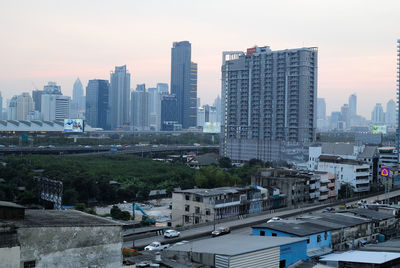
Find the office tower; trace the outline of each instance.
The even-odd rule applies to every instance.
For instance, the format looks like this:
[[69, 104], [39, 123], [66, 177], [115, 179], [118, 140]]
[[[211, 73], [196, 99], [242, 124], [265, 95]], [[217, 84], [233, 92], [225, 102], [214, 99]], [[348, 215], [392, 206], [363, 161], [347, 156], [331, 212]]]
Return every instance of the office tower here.
[[217, 122], [221, 122], [222, 115], [221, 112], [222, 114], [221, 105], [221, 99], [219, 95], [218, 95], [214, 102], [213, 106], [216, 108], [216, 112]]
[[116, 66], [115, 71], [111, 73], [110, 78], [109, 103], [109, 114], [108, 118], [111, 129], [120, 128], [125, 125], [129, 125], [130, 119], [129, 115], [130, 99], [130, 73], [126, 69], [126, 65], [121, 66]]
[[90, 126], [96, 128], [108, 129], [109, 127], [107, 124], [107, 116], [109, 96], [109, 84], [108, 80], [95, 79], [89, 80], [88, 84], [86, 88], [86, 108], [85, 115], [86, 123]]
[[341, 113], [342, 119], [345, 123], [345, 127], [346, 129], [350, 129], [351, 125], [350, 121], [351, 119], [350, 109], [348, 104], [344, 104], [341, 108]]
[[159, 94], [163, 95], [164, 94], [169, 94], [169, 88], [167, 83], [157, 83], [157, 89], [159, 93]]
[[41, 98], [43, 91], [41, 90], [37, 90], [37, 89], [32, 91], [32, 96], [35, 106], [34, 105], [34, 110], [39, 111], [40, 113], [41, 109]]
[[43, 121], [47, 121], [62, 120], [70, 118], [70, 98], [69, 96], [65, 96], [52, 94], [42, 94], [41, 105], [41, 112]]
[[61, 86], [59, 86], [55, 83], [57, 82], [53, 82], [49, 81], [47, 85], [45, 85], [43, 89], [45, 95], [46, 94], [51, 94], [58, 95], [62, 95], [61, 90]]
[[389, 100], [386, 106], [385, 121], [387, 125], [391, 127], [395, 127], [396, 125], [396, 105], [394, 101], [393, 100]]
[[216, 107], [208, 105], [203, 105], [203, 107], [199, 107], [197, 113], [197, 126], [200, 127], [204, 127], [205, 123], [207, 122], [212, 123], [216, 123], [217, 121], [217, 114]]
[[326, 119], [326, 103], [324, 98], [318, 98], [317, 101], [317, 119]]
[[70, 106], [71, 98], [68, 96], [57, 95], [55, 101], [56, 99], [55, 106], [55, 120], [62, 120], [70, 118]]
[[222, 108], [224, 112], [221, 145], [221, 155], [229, 157], [234, 160], [248, 160], [252, 158], [256, 158], [268, 161], [281, 158], [281, 145], [285, 142], [311, 142], [315, 140], [317, 93], [317, 48], [304, 48], [273, 51], [268, 46], [248, 48], [247, 53], [241, 52], [223, 52], [222, 75]]
[[145, 84], [138, 84], [136, 90], [131, 93], [131, 99], [132, 105], [131, 103], [132, 111], [131, 110], [132, 117], [132, 121], [134, 130], [144, 131], [149, 129], [150, 102], [150, 94], [146, 90]]
[[158, 131], [160, 130], [161, 120], [161, 96], [158, 90], [158, 88], [150, 88], [148, 89], [149, 97], [149, 104], [150, 102], [149, 111], [149, 124], [150, 130]]
[[17, 120], [17, 96], [13, 96], [9, 102], [7, 106], [8, 106], [8, 110], [7, 112], [8, 116], [8, 120]]
[[187, 128], [196, 126], [196, 112], [197, 84], [197, 64], [192, 62], [191, 61], [191, 44], [187, 41], [180, 42], [174, 42], [171, 51], [171, 93], [176, 95], [178, 103], [178, 121], [182, 126], [182, 128]]
[[177, 97], [173, 94], [164, 94], [161, 98], [161, 130], [166, 131], [171, 131], [178, 130], [182, 129], [182, 127], [180, 123], [179, 125], [178, 118], [178, 102]]
[[71, 101], [71, 117], [76, 118], [83, 118], [83, 117], [85, 110], [85, 99], [83, 93], [83, 87], [81, 82], [79, 78], [77, 78], [73, 86], [73, 97]]
[[377, 103], [374, 108], [371, 115], [371, 120], [373, 124], [375, 124], [380, 125], [385, 123], [385, 117], [382, 105], [379, 103]]
[[349, 100], [349, 104], [350, 118], [353, 119], [356, 117], [357, 113], [357, 98], [356, 94], [352, 94], [351, 96], [350, 94]]
[[28, 114], [34, 109], [34, 105], [33, 100], [29, 93], [21, 93], [23, 94], [17, 96], [16, 103], [16, 120], [28, 120]]

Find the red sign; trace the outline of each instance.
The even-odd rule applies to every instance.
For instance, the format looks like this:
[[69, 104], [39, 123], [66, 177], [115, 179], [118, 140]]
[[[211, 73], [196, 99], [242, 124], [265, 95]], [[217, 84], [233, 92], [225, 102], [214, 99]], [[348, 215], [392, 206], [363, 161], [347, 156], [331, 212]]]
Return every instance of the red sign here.
[[256, 53], [257, 47], [252, 47], [254, 48], [248, 48], [247, 51], [247, 55], [251, 55], [255, 53]]

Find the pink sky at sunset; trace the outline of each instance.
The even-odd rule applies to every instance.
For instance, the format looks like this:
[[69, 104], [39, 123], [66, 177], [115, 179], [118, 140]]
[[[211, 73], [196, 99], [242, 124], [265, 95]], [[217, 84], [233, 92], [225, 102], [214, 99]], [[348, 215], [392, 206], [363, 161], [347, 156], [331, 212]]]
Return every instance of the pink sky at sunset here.
[[5, 99], [22, 92], [30, 92], [35, 86], [41, 89], [48, 81], [55, 81], [60, 84], [65, 95], [72, 95], [72, 85], [79, 76], [85, 88], [89, 79], [99, 78], [108, 79], [113, 66], [126, 64], [132, 75], [131, 88], [135, 90], [136, 84], [145, 83], [147, 87], [153, 87], [158, 82], [170, 82], [170, 54], [173, 41], [189, 40], [192, 45], [192, 61], [199, 63], [198, 80], [198, 94], [203, 103], [211, 104], [220, 92], [221, 51], [243, 50], [254, 45], [270, 45], [272, 50], [308, 46], [319, 47], [318, 96], [326, 98], [328, 112], [339, 110], [341, 105], [348, 100], [349, 94], [356, 93], [358, 98], [358, 113], [369, 118], [374, 105], [379, 102], [386, 106], [387, 101], [396, 97], [396, 40], [400, 38], [400, 2], [396, 0], [381, 1], [359, 0], [240, 1], [176, 1], [88, 0], [84, 1], [72, 0], [43, 0], [27, 1], [14, 0], [0, 2], [0, 89]]

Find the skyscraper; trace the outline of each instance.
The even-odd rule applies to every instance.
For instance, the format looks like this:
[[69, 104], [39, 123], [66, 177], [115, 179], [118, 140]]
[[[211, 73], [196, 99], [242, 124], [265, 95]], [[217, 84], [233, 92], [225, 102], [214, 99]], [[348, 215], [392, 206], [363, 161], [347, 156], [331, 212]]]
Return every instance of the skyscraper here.
[[29, 93], [21, 93], [23, 94], [17, 96], [16, 103], [16, 120], [28, 120], [28, 113], [32, 111], [34, 109], [34, 105], [33, 100]]
[[396, 125], [396, 105], [394, 101], [393, 100], [389, 100], [386, 106], [385, 121], [387, 125], [391, 127], [395, 127]]
[[131, 93], [132, 121], [134, 129], [141, 131], [145, 130], [149, 130], [149, 126], [150, 104], [150, 94], [146, 90], [145, 84], [138, 84], [136, 90]]
[[268, 161], [281, 158], [281, 145], [285, 142], [311, 142], [315, 140], [316, 117], [317, 75], [317, 48], [288, 49], [274, 52], [268, 46], [248, 48], [246, 52], [223, 52], [222, 77], [223, 121], [221, 145], [221, 154], [235, 160], [248, 160], [252, 158], [256, 158]]
[[57, 85], [56, 82], [49, 81], [47, 85], [45, 85], [43, 89], [45, 95], [46, 94], [51, 94], [58, 95], [62, 95], [61, 90], [61, 86]]
[[169, 94], [169, 88], [167, 83], [157, 83], [157, 89], [160, 94]]
[[129, 108], [130, 106], [130, 73], [126, 69], [126, 65], [121, 66], [116, 66], [115, 71], [111, 73], [110, 78], [109, 104], [109, 124], [111, 129], [120, 128], [125, 125], [129, 125], [130, 121], [129, 113], [130, 114]]
[[221, 100], [220, 95], [218, 95], [215, 100], [213, 105], [216, 109], [216, 118], [217, 122], [219, 122], [220, 124], [222, 115], [221, 112], [222, 112], [221, 109]]
[[70, 98], [69, 96], [65, 96], [53, 94], [42, 94], [41, 103], [41, 108], [42, 120], [47, 121], [61, 120], [68, 119], [70, 116]]
[[88, 84], [86, 88], [86, 109], [85, 116], [87, 124], [91, 126], [91, 127], [107, 129], [109, 128], [107, 124], [107, 118], [109, 95], [109, 84], [108, 80], [93, 79], [95, 80], [89, 80]]
[[349, 107], [350, 117], [353, 121], [357, 114], [357, 98], [356, 94], [352, 94], [351, 96], [350, 94], [349, 101]]
[[377, 124], [380, 125], [385, 123], [385, 116], [382, 105], [383, 104], [377, 103], [374, 108], [371, 115], [371, 120], [373, 124]]
[[318, 98], [317, 101], [317, 119], [326, 119], [326, 103], [324, 98]]
[[184, 128], [195, 127], [196, 123], [197, 109], [196, 111], [197, 85], [197, 69], [198, 67], [196, 63], [191, 62], [191, 44], [187, 41], [180, 42], [174, 42], [171, 51], [171, 93], [176, 95], [178, 103], [178, 121], [182, 126]]
[[342, 119], [345, 123], [345, 127], [346, 129], [350, 129], [351, 125], [350, 120], [351, 122], [351, 114], [350, 109], [348, 104], [344, 104], [341, 108], [341, 113]]
[[182, 128], [178, 121], [178, 115], [177, 109], [178, 111], [178, 104], [177, 97], [173, 94], [164, 94], [161, 98], [161, 130], [165, 131], [169, 131], [178, 130]]
[[148, 89], [149, 99], [149, 122], [150, 130], [158, 131], [160, 130], [161, 120], [161, 95], [158, 90], [158, 88], [150, 88]]
[[73, 97], [71, 103], [71, 117], [76, 118], [83, 118], [83, 114], [85, 109], [85, 104], [83, 92], [83, 87], [81, 82], [79, 78], [77, 78], [73, 86]]

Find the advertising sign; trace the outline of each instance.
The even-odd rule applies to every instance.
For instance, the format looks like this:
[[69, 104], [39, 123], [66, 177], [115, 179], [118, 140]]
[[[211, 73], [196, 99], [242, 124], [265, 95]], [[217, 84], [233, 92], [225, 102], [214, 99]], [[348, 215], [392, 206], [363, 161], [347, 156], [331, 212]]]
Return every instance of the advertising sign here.
[[220, 123], [218, 122], [205, 122], [203, 128], [203, 133], [220, 133], [221, 129]]
[[64, 132], [71, 132], [80, 133], [84, 132], [84, 124], [83, 119], [64, 119]]
[[388, 177], [390, 175], [390, 171], [389, 168], [381, 168], [380, 171], [380, 175], [384, 177]]
[[387, 126], [385, 125], [373, 125], [371, 130], [372, 132], [372, 134], [386, 134], [387, 132]]

